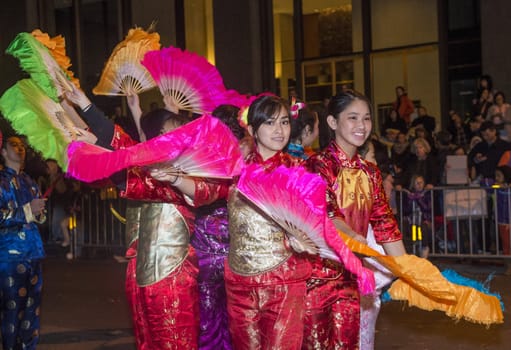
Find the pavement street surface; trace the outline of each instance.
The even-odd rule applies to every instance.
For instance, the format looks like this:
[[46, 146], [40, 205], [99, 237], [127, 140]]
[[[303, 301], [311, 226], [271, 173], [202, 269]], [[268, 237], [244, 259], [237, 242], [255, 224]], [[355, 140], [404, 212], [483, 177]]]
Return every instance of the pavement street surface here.
[[[119, 263], [114, 258], [93, 260], [78, 259], [69, 261], [62, 257], [50, 257], [45, 260], [43, 267], [44, 281], [41, 314], [41, 337], [38, 350], [135, 350], [133, 334], [131, 328], [130, 316], [124, 292], [124, 278], [126, 263]], [[399, 302], [391, 302], [383, 305], [377, 325], [375, 350], [443, 350], [509, 349], [511, 342], [511, 324], [509, 310], [504, 312], [505, 324], [488, 327], [469, 323], [465, 321], [456, 322], [439, 312], [428, 312], [409, 307]], [[480, 262], [445, 260], [432, 260], [440, 269], [451, 268], [464, 276], [484, 281], [490, 273], [496, 273], [490, 283], [491, 291], [500, 293], [506, 306], [511, 305], [511, 276], [505, 276], [503, 263], [494, 261]]]

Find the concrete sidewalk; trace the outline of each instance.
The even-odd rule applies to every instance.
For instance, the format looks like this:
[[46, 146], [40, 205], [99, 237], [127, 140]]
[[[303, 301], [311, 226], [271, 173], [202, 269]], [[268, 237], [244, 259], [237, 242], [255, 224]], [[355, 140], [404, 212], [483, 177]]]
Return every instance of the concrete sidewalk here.
[[[68, 261], [63, 258], [48, 258], [44, 263], [44, 289], [41, 319], [41, 339], [38, 350], [135, 350], [134, 340], [131, 329], [130, 317], [124, 293], [124, 276], [126, 264], [116, 262], [113, 258], [104, 260], [79, 260]], [[508, 349], [511, 342], [511, 324], [508, 311], [505, 312], [505, 324], [488, 328], [463, 321], [455, 322], [440, 312], [428, 312], [405, 306], [401, 303], [391, 302], [383, 306], [378, 323], [376, 341], [376, 350], [397, 350], [404, 349], [423, 350], [427, 349], [444, 350], [453, 350]], [[490, 262], [483, 264], [464, 263], [456, 264], [451, 261], [434, 261], [441, 269], [451, 268], [468, 277], [484, 281], [489, 273], [496, 272], [495, 277], [491, 283], [491, 290], [502, 294], [506, 306], [511, 304], [511, 277], [503, 275], [504, 267]]]

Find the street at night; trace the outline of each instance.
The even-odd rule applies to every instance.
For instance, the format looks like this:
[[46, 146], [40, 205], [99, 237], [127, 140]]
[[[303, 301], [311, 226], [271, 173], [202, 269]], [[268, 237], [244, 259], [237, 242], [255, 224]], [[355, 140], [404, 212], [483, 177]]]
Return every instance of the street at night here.
[[[112, 258], [108, 259], [67, 261], [63, 258], [49, 257], [44, 264], [44, 287], [41, 322], [41, 340], [38, 349], [43, 350], [134, 350], [135, 346], [131, 329], [130, 318], [124, 293], [124, 275], [126, 264], [118, 262]], [[391, 302], [384, 305], [378, 322], [375, 349], [380, 350], [393, 350], [408, 349], [421, 350], [432, 349], [439, 350], [446, 349], [453, 350], [508, 349], [511, 341], [511, 326], [508, 310], [504, 312], [505, 324], [495, 325], [488, 328], [463, 321], [456, 322], [439, 312], [429, 312], [407, 307], [403, 303]], [[505, 268], [500, 264], [490, 261], [483, 263], [470, 262], [456, 263], [451, 260], [433, 260], [441, 269], [452, 268], [464, 276], [484, 281], [490, 273], [496, 272], [490, 285], [492, 290], [501, 294], [506, 305], [510, 304], [511, 278], [503, 274]]]

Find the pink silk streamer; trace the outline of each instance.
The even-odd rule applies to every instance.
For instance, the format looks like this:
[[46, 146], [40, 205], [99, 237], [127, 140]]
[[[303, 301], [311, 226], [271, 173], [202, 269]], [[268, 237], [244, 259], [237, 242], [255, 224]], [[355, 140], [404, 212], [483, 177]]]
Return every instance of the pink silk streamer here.
[[182, 165], [181, 170], [191, 176], [230, 178], [240, 173], [243, 161], [237, 140], [226, 125], [217, 119], [207, 115], [205, 115], [168, 133], [130, 147], [113, 151], [94, 145], [83, 142], [72, 142], [68, 147], [68, 174], [81, 181], [90, 182], [106, 178], [119, 171], [130, 167], [154, 165], [164, 162], [175, 162]]
[[[332, 221], [328, 218], [326, 208], [326, 184], [320, 176], [308, 172], [302, 167], [289, 168], [281, 166], [270, 172], [256, 164], [252, 164], [243, 169], [237, 186], [239, 191], [280, 225], [292, 236], [291, 241], [292, 246], [293, 237], [301, 242], [301, 246], [307, 246], [307, 238], [314, 243], [317, 252], [320, 256], [340, 262], [351, 272], [357, 276], [357, 281], [360, 292], [365, 295], [375, 293], [375, 284], [373, 272], [363, 266], [361, 260], [357, 258], [339, 235]], [[314, 251], [314, 249], [304, 249], [309, 252]]]

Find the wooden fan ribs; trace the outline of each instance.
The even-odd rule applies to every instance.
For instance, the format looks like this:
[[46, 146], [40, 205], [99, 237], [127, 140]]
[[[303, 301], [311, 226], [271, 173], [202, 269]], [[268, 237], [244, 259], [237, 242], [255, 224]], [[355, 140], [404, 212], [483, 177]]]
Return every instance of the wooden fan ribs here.
[[100, 80], [92, 92], [99, 95], [124, 96], [137, 94], [150, 89], [157, 85], [151, 75], [147, 70], [140, 62], [146, 53], [152, 50], [156, 50], [160, 47], [158, 34], [148, 34], [139, 28], [130, 30], [124, 41], [118, 44], [114, 49], [108, 60], [105, 64]]

